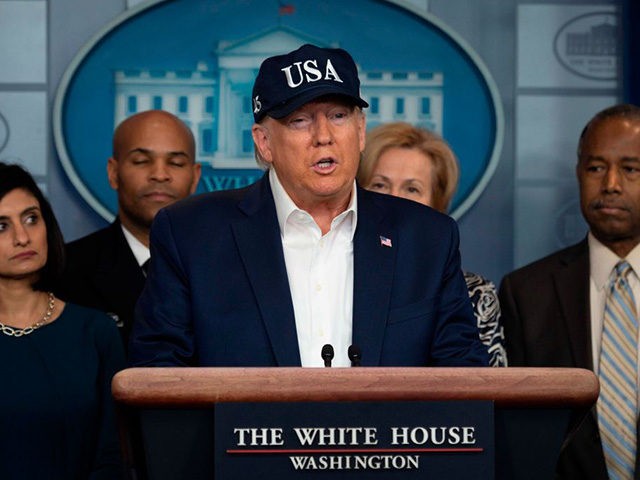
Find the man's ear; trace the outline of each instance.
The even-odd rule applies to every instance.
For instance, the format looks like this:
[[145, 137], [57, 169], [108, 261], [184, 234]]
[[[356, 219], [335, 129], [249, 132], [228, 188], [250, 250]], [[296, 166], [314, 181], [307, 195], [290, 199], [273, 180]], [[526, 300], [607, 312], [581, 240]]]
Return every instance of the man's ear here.
[[196, 191], [198, 183], [200, 179], [201, 175], [201, 164], [196, 162], [195, 162], [192, 168], [193, 168], [194, 176], [192, 184], [190, 188], [190, 194], [192, 194]]
[[360, 114], [360, 118], [358, 119], [359, 129], [359, 142], [360, 152], [361, 154], [364, 150], [366, 141], [366, 115], [362, 111]]
[[114, 157], [109, 157], [107, 164], [107, 171], [109, 183], [114, 190], [118, 190], [118, 174], [117, 172], [118, 162]]
[[252, 128], [252, 136], [257, 150], [259, 155], [262, 160], [268, 163], [272, 163], [272, 154], [270, 146], [270, 140], [269, 133], [268, 129], [264, 126], [259, 124], [254, 124]]

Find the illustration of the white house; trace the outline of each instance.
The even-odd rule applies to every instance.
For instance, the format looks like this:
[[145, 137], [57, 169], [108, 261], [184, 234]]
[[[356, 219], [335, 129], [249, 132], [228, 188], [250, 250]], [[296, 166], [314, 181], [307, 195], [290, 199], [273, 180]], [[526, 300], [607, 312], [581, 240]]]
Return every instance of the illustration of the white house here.
[[[215, 169], [257, 169], [253, 155], [251, 90], [261, 62], [267, 57], [293, 50], [305, 43], [336, 47], [284, 26], [278, 26], [264, 32], [235, 42], [219, 42], [213, 61], [199, 61], [192, 71], [162, 70], [117, 70], [114, 75], [115, 89], [115, 125], [136, 112], [152, 109], [163, 109], [176, 114], [192, 129], [198, 145], [198, 161]], [[367, 114], [368, 128], [391, 121], [404, 121], [442, 134], [444, 75], [440, 72], [418, 71], [390, 71], [384, 70], [364, 71], [359, 68], [362, 96], [370, 105]]]
[[568, 33], [566, 39], [566, 55], [572, 55], [603, 56], [613, 56], [617, 55], [618, 39], [618, 30], [616, 26], [606, 22], [593, 26], [588, 31], [573, 33]]

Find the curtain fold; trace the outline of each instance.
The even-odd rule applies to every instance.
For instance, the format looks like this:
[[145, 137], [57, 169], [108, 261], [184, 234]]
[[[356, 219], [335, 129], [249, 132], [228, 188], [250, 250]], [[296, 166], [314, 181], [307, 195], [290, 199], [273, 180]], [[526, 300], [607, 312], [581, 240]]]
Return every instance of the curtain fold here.
[[623, 0], [622, 5], [622, 31], [623, 39], [622, 64], [623, 94], [625, 102], [640, 105], [640, 2], [637, 0]]

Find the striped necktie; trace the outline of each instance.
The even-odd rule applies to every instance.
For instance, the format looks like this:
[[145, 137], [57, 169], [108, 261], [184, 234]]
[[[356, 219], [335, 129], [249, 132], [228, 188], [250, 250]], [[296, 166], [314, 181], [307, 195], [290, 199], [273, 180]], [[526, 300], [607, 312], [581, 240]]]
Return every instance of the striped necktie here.
[[603, 450], [610, 479], [633, 479], [634, 475], [636, 455], [637, 393], [637, 363], [638, 321], [634, 299], [627, 277], [632, 270], [627, 261], [620, 261], [615, 268], [615, 275], [606, 300], [602, 336], [599, 368], [600, 392], [597, 404], [598, 420]]

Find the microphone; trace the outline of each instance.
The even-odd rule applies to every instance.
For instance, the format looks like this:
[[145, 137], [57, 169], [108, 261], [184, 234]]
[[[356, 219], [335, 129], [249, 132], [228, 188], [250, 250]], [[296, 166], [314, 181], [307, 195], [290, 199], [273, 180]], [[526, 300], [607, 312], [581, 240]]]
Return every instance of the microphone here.
[[352, 367], [357, 367], [361, 366], [362, 355], [359, 347], [355, 345], [352, 345], [348, 347], [348, 356], [351, 362]]
[[324, 366], [327, 367], [331, 367], [331, 363], [333, 358], [334, 358], [334, 350], [331, 344], [325, 344], [322, 348], [321, 355], [324, 361]]

